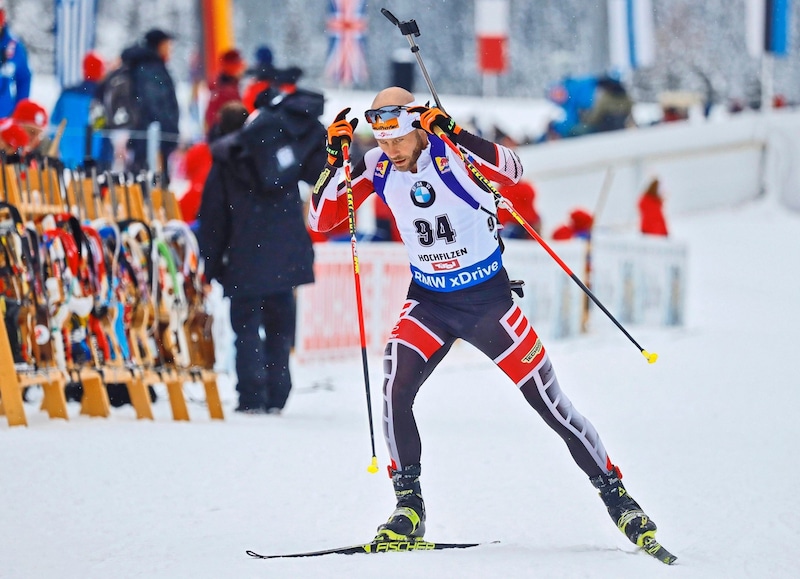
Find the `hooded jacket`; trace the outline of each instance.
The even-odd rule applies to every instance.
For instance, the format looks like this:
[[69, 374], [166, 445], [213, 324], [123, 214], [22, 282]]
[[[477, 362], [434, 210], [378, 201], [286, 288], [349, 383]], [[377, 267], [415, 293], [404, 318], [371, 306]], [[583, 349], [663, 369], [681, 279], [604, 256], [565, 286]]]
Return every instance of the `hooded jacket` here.
[[134, 93], [139, 110], [139, 118], [137, 130], [145, 130], [151, 122], [160, 122], [162, 133], [178, 135], [179, 131], [179, 119], [180, 113], [174, 83], [165, 63], [155, 50], [145, 46], [136, 45], [125, 49], [121, 55], [121, 60], [130, 68]]
[[[304, 90], [291, 95], [278, 94], [239, 130], [212, 143], [212, 167], [203, 190], [198, 237], [208, 280], [216, 279], [223, 285], [225, 296], [253, 297], [282, 292], [300, 285], [313, 282], [313, 248], [305, 226], [303, 207], [297, 182], [314, 183], [325, 164], [325, 129], [317, 119], [322, 110], [322, 96]], [[277, 158], [286, 161], [283, 167]]]

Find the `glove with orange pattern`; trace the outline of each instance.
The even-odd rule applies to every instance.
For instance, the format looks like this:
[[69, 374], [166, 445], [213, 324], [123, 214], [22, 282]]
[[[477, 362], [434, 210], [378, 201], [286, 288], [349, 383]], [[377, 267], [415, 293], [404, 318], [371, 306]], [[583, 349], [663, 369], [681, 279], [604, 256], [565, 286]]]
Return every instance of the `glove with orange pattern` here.
[[353, 139], [353, 133], [358, 123], [358, 119], [354, 118], [350, 121], [346, 120], [346, 115], [352, 110], [348, 107], [339, 112], [334, 121], [327, 129], [327, 163], [334, 167], [342, 167], [343, 163], [342, 143], [345, 141], [351, 143]]
[[422, 106], [418, 106], [407, 109], [412, 113], [418, 113], [420, 116], [419, 120], [413, 122], [412, 125], [417, 128], [422, 129], [431, 134], [436, 134], [436, 129], [441, 130], [452, 142], [457, 142], [457, 137], [462, 129], [452, 118], [439, 108], [430, 108]]

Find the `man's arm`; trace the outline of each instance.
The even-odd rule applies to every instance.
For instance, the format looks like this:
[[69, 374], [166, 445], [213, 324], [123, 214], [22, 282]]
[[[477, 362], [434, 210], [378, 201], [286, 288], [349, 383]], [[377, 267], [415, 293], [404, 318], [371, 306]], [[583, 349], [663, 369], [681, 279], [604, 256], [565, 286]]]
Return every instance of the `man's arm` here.
[[230, 232], [230, 221], [228, 213], [223, 172], [218, 162], [214, 161], [205, 183], [198, 215], [199, 223], [198, 239], [201, 255], [205, 260], [205, 274], [208, 281], [221, 278], [223, 271], [223, 256], [229, 240]]
[[474, 159], [475, 165], [485, 177], [492, 181], [507, 185], [517, 183], [521, 177], [523, 172], [521, 163], [517, 155], [509, 148], [486, 140], [463, 129], [441, 109], [418, 106], [408, 110], [421, 116], [413, 123], [415, 127], [420, 128], [434, 136], [438, 131], [445, 134], [448, 139], [467, 150]]
[[504, 185], [516, 184], [522, 178], [523, 168], [520, 160], [515, 152], [507, 147], [492, 142], [462, 130], [459, 134], [458, 143], [470, 152], [474, 158], [475, 164], [482, 174], [488, 179]]
[[[313, 231], [324, 232], [332, 229], [348, 218], [346, 187], [344, 181], [344, 170], [326, 164], [317, 181], [312, 192], [309, 205], [308, 222], [310, 227]], [[374, 190], [373, 183], [365, 176], [373, 174], [366, 171], [367, 166], [366, 162], [367, 156], [377, 150], [372, 150], [354, 168], [351, 173], [354, 204], [356, 210]], [[372, 167], [373, 172], [375, 163], [373, 160]]]

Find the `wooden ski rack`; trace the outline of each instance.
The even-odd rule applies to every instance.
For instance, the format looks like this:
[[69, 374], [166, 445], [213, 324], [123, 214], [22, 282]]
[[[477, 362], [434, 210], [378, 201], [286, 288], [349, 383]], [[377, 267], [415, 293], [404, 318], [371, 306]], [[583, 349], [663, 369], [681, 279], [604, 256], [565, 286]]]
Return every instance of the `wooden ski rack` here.
[[[124, 384], [138, 419], [155, 419], [148, 389], [157, 383], [166, 385], [173, 420], [190, 421], [183, 385], [187, 382], [203, 383], [210, 419], [224, 420], [224, 414], [217, 384], [217, 375], [213, 370], [192, 366], [184, 368], [175, 363], [158, 365], [152, 356], [144, 356], [139, 347], [131, 348], [131, 362], [123, 363], [118, 351], [111, 362], [68, 366], [16, 364], [5, 321], [0, 315], [0, 415], [5, 415], [9, 426], [28, 426], [22, 392], [25, 388], [38, 385], [43, 389], [41, 408], [51, 418], [69, 419], [65, 391], [66, 384], [77, 382], [83, 386], [80, 414], [94, 417], [110, 417], [111, 409], [106, 384]], [[4, 158], [0, 179], [1, 199], [17, 207], [24, 222], [38, 223], [47, 216], [69, 214], [84, 222], [100, 219], [116, 222], [132, 219], [150, 225], [180, 218], [180, 210], [174, 194], [169, 190], [154, 187], [145, 192], [142, 183], [128, 175], [102, 174], [105, 181], [101, 187], [97, 175], [61, 170], [56, 162], [45, 159], [36, 162], [8, 161]]]

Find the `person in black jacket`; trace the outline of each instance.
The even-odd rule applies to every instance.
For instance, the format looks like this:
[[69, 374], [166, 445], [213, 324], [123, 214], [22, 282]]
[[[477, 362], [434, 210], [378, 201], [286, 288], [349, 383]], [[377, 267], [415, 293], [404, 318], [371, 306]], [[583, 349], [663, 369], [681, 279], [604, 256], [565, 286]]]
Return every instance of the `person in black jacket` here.
[[129, 66], [137, 113], [137, 119], [132, 129], [134, 133], [128, 147], [132, 153], [131, 170], [137, 171], [147, 168], [147, 145], [145, 132], [151, 123], [156, 122], [160, 124], [161, 138], [159, 150], [161, 158], [161, 172], [166, 183], [169, 178], [168, 165], [169, 155], [177, 148], [179, 133], [179, 119], [180, 113], [174, 83], [166, 65], [171, 56], [173, 39], [172, 35], [159, 29], [151, 29], [144, 36], [142, 43], [125, 49], [121, 55], [122, 63]]
[[[236, 365], [239, 399], [237, 411], [252, 414], [279, 413], [286, 403], [292, 385], [289, 367], [289, 354], [294, 341], [296, 308], [294, 287], [313, 282], [313, 249], [305, 224], [297, 181], [315, 182], [326, 161], [326, 130], [317, 119], [322, 112], [324, 100], [321, 94], [299, 89], [290, 95], [270, 88], [260, 101], [262, 106], [249, 117], [244, 127], [213, 142], [211, 146], [213, 161], [203, 192], [199, 216], [199, 241], [208, 280], [218, 279], [231, 301], [231, 323], [236, 335]], [[265, 341], [259, 335], [263, 327]]]

